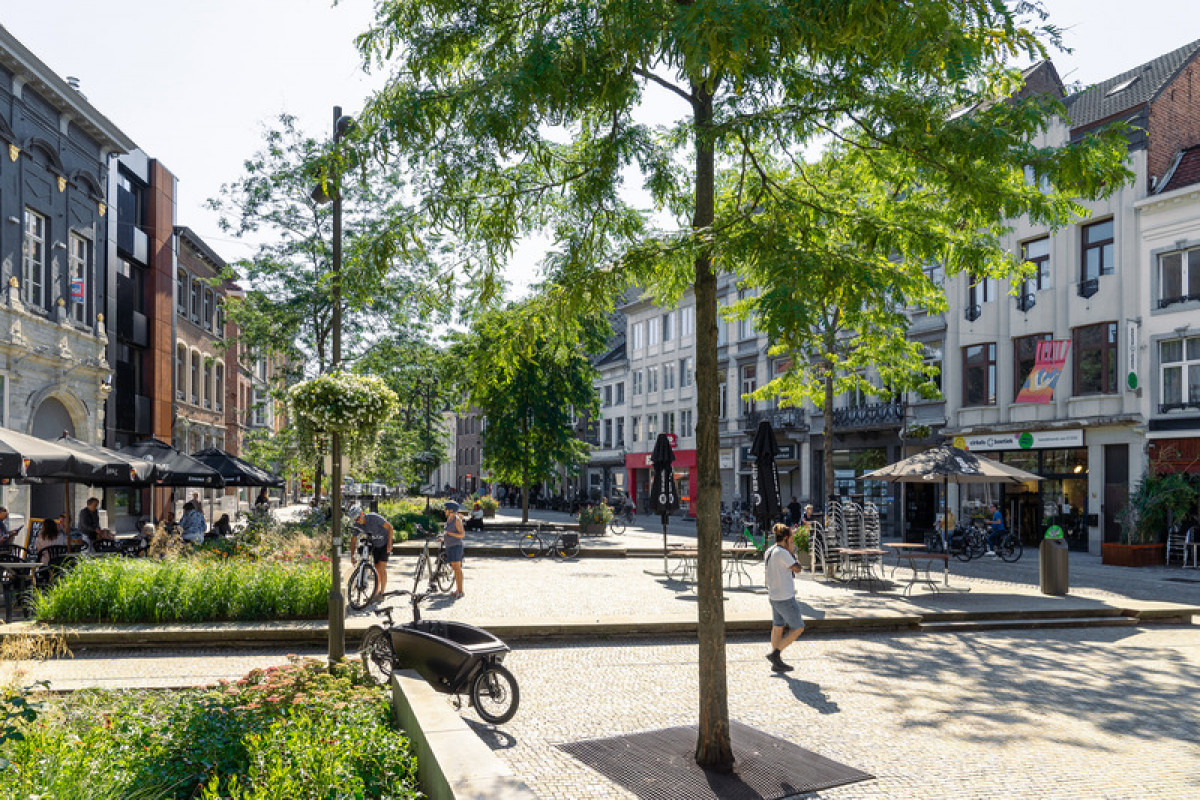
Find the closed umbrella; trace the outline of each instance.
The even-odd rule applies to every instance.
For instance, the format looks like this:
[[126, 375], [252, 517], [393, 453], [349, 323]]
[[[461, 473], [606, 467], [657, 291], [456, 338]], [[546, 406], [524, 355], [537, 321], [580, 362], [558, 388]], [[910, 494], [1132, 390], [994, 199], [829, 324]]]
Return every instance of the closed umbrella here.
[[755, 458], [755, 465], [752, 473], [753, 511], [763, 531], [768, 531], [772, 520], [778, 519], [782, 509], [780, 494], [778, 473], [775, 459], [779, 450], [772, 427], [767, 420], [761, 420], [749, 453]]
[[663, 433], [658, 435], [651, 457], [652, 468], [653, 472], [650, 497], [648, 507], [653, 512], [660, 513], [663, 535], [664, 574], [667, 574], [667, 535], [668, 515], [681, 507], [675, 483], [672, 466], [674, 459], [673, 451], [667, 434]]

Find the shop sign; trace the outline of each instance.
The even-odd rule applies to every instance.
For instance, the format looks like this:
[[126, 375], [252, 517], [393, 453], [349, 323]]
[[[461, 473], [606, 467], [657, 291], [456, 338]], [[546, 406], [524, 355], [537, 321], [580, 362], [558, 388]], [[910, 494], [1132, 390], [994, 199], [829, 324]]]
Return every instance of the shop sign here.
[[719, 455], [719, 469], [733, 469], [734, 463], [733, 454], [731, 450], [722, 450]]
[[1084, 437], [1082, 428], [1074, 430], [985, 434], [955, 438], [955, 444], [962, 440], [962, 449], [973, 451], [1036, 449], [1080, 447], [1084, 446]]
[[[793, 443], [791, 444], [782, 444], [778, 445], [778, 452], [776, 456], [776, 461], [785, 460], [795, 460], [797, 457], [797, 445]], [[755, 459], [750, 452], [750, 446], [743, 446], [741, 449], [741, 460], [743, 464], [753, 463]]]
[[1126, 383], [1129, 390], [1135, 391], [1139, 388], [1138, 369], [1139, 343], [1139, 333], [1140, 323], [1130, 320], [1127, 324], [1126, 346], [1127, 350], [1127, 374]]

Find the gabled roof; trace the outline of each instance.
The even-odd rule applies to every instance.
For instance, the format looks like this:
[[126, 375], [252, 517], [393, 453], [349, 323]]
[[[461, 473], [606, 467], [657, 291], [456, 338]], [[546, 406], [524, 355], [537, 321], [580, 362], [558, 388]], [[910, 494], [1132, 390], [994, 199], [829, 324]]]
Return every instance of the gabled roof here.
[[1068, 97], [1064, 101], [1069, 113], [1071, 128], [1082, 128], [1117, 116], [1146, 104], [1155, 99], [1161, 91], [1200, 50], [1200, 39], [1146, 63], [1101, 82]]
[[1153, 193], [1160, 194], [1200, 183], [1200, 144], [1183, 150], [1178, 155], [1164, 179]]

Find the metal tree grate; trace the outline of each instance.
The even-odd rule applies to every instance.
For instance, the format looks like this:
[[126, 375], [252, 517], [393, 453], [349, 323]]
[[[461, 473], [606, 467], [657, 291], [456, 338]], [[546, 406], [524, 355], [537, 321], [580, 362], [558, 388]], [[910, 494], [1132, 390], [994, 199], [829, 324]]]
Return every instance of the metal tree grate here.
[[781, 800], [855, 782], [872, 779], [872, 775], [832, 760], [735, 721], [731, 721], [731, 738], [735, 761], [734, 773], [726, 774], [704, 771], [693, 761], [698, 731], [694, 725], [637, 733], [615, 737], [560, 744], [557, 747], [644, 800]]

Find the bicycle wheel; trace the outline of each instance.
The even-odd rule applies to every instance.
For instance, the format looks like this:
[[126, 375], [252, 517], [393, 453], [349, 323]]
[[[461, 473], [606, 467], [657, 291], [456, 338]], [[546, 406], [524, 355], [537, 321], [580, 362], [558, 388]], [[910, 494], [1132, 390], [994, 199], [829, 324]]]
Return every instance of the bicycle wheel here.
[[448, 592], [454, 585], [454, 576], [452, 568], [448, 562], [444, 560], [438, 560], [433, 577], [433, 582], [438, 590], [442, 592]]
[[969, 535], [967, 542], [970, 552], [972, 558], [981, 558], [988, 549], [987, 536], [981, 531], [975, 530]]
[[428, 560], [427, 553], [423, 551], [418, 557], [416, 571], [414, 578], [414, 586], [419, 586], [424, 575]]
[[969, 562], [972, 558], [972, 548], [968, 540], [962, 536], [953, 536], [948, 544], [948, 551], [959, 560], [965, 562]]
[[540, 537], [535, 533], [527, 533], [521, 539], [519, 545], [519, 549], [522, 555], [529, 558], [541, 555], [544, 551], [544, 545]]
[[580, 547], [577, 537], [571, 545], [559, 538], [557, 542], [557, 547], [556, 551], [559, 556], [563, 558], [573, 558], [579, 555]]
[[999, 556], [1003, 561], [1010, 562], [1014, 562], [1020, 559], [1024, 549], [1018, 539], [1014, 536], [1010, 535], [1005, 537], [999, 544], [997, 552]]
[[350, 608], [355, 611], [359, 611], [368, 605], [377, 592], [378, 577], [373, 565], [366, 561], [360, 561], [351, 574], [347, 588], [347, 601]]
[[365, 636], [360, 651], [364, 668], [371, 680], [378, 684], [383, 685], [389, 682], [393, 671], [395, 654], [389, 633], [379, 626], [372, 626]]
[[609, 523], [610, 530], [616, 535], [621, 535], [625, 533], [626, 527], [625, 523], [615, 516]]
[[470, 700], [481, 718], [491, 724], [501, 724], [511, 719], [516, 713], [519, 703], [519, 688], [515, 678], [506, 668], [499, 664], [488, 665], [477, 675], [470, 688]]

